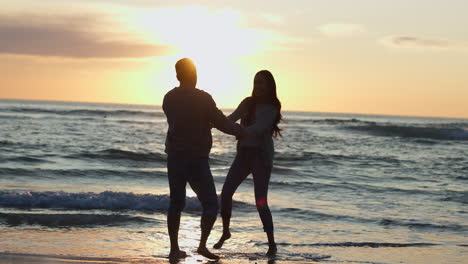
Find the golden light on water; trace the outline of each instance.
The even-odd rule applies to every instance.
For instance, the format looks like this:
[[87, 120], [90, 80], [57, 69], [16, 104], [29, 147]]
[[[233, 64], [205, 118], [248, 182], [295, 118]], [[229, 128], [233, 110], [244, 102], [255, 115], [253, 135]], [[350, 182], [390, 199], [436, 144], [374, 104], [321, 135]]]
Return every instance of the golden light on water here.
[[199, 232], [194, 231], [200, 229], [200, 219], [187, 219], [187, 217], [183, 217], [183, 219], [181, 222], [181, 228], [179, 232], [179, 243], [181, 248], [184, 248], [190, 250], [196, 249], [198, 247], [199, 239]]

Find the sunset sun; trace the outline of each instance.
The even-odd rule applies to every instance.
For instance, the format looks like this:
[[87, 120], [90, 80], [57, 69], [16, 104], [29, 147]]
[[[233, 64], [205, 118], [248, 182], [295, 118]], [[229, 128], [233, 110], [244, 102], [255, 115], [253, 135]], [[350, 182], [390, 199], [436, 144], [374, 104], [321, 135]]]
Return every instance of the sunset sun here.
[[[260, 30], [246, 27], [247, 21], [244, 15], [232, 9], [214, 9], [203, 7], [174, 7], [148, 11], [139, 11], [131, 15], [131, 24], [135, 32], [147, 41], [157, 44], [164, 44], [173, 48], [173, 52], [162, 59], [171, 64], [181, 58], [186, 57], [193, 59], [197, 65], [198, 75], [198, 87], [209, 92], [216, 98], [220, 98], [224, 105], [234, 106], [242, 96], [246, 96], [245, 92], [250, 88], [251, 76], [245, 74], [246, 65], [241, 64], [242, 58], [252, 55], [265, 48], [264, 44], [273, 37]], [[239, 94], [240, 87], [244, 88], [243, 95]], [[235, 101], [225, 100], [234, 97]], [[179, 22], [183, 18], [185, 23]]]

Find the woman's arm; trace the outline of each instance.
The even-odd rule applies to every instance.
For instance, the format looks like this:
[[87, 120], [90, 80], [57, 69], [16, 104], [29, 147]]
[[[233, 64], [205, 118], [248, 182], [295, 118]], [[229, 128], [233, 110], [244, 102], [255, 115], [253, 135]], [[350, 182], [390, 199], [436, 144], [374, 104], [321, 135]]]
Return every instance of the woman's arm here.
[[226, 117], [234, 122], [235, 122], [244, 117], [247, 112], [248, 108], [247, 106], [249, 99], [249, 97], [248, 97], [244, 99], [235, 110], [231, 114]]

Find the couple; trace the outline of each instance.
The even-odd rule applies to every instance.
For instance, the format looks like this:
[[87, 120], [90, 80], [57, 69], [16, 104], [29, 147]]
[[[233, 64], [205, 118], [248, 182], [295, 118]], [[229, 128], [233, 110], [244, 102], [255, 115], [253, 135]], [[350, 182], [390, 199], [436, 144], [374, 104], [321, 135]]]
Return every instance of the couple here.
[[[197, 253], [211, 259], [216, 259], [220, 257], [207, 250], [206, 242], [216, 219], [218, 211], [218, 201], [214, 183], [208, 162], [208, 157], [212, 144], [211, 127], [213, 126], [223, 132], [238, 137], [237, 154], [226, 178], [221, 195], [221, 213], [223, 224], [223, 233], [219, 241], [215, 244], [213, 248], [221, 248], [224, 242], [231, 237], [229, 229], [232, 207], [232, 197], [237, 188], [249, 174], [253, 174], [256, 204], [264, 229], [267, 234], [269, 246], [267, 255], [271, 256], [275, 254], [277, 250], [274, 238], [272, 217], [267, 202], [268, 185], [271, 173], [274, 150], [272, 137], [280, 135], [278, 124], [281, 119], [281, 104], [277, 98], [275, 81], [271, 73], [265, 70], [259, 72], [255, 75], [252, 96], [243, 100], [235, 111], [227, 117], [217, 108], [215, 102], [209, 94], [196, 88], [197, 76], [196, 68], [192, 60], [185, 58], [176, 63], [175, 68], [180, 85], [167, 93], [164, 98], [163, 109], [167, 118], [168, 126], [166, 141], [167, 164], [170, 193], [170, 204], [168, 210], [167, 223], [171, 246], [169, 259], [177, 259], [187, 257], [186, 253], [179, 248], [178, 240], [181, 212], [185, 205], [186, 185], [188, 181], [200, 201], [203, 208], [201, 220], [201, 236]], [[241, 124], [234, 123], [241, 118]]]

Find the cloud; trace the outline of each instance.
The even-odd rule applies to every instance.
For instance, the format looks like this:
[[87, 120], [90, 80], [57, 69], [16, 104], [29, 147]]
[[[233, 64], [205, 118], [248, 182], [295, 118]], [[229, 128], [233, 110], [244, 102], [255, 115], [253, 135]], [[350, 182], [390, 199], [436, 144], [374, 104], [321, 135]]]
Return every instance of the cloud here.
[[25, 16], [9, 16], [0, 19], [0, 53], [7, 54], [62, 57], [77, 58], [136, 58], [162, 56], [167, 54], [170, 50], [170, 47], [162, 45], [156, 45], [133, 40], [122, 40], [122, 36], [117, 33], [112, 33], [96, 30], [96, 28], [105, 26], [99, 23], [95, 17], [90, 16], [46, 17], [34, 16], [25, 18]]
[[440, 50], [459, 49], [468, 50], [468, 43], [466, 42], [456, 41], [443, 39], [439, 39], [423, 38], [411, 36], [388, 36], [380, 39], [380, 43], [388, 47], [393, 48], [417, 49], [424, 50]]
[[285, 19], [283, 16], [275, 14], [269, 13], [264, 13], [260, 15], [263, 19], [267, 21], [268, 23], [276, 25], [281, 25], [285, 23]]
[[337, 37], [347, 37], [362, 33], [366, 31], [364, 26], [359, 24], [337, 23], [332, 23], [330, 24], [325, 24], [318, 27], [318, 30], [323, 34], [328, 36]]

